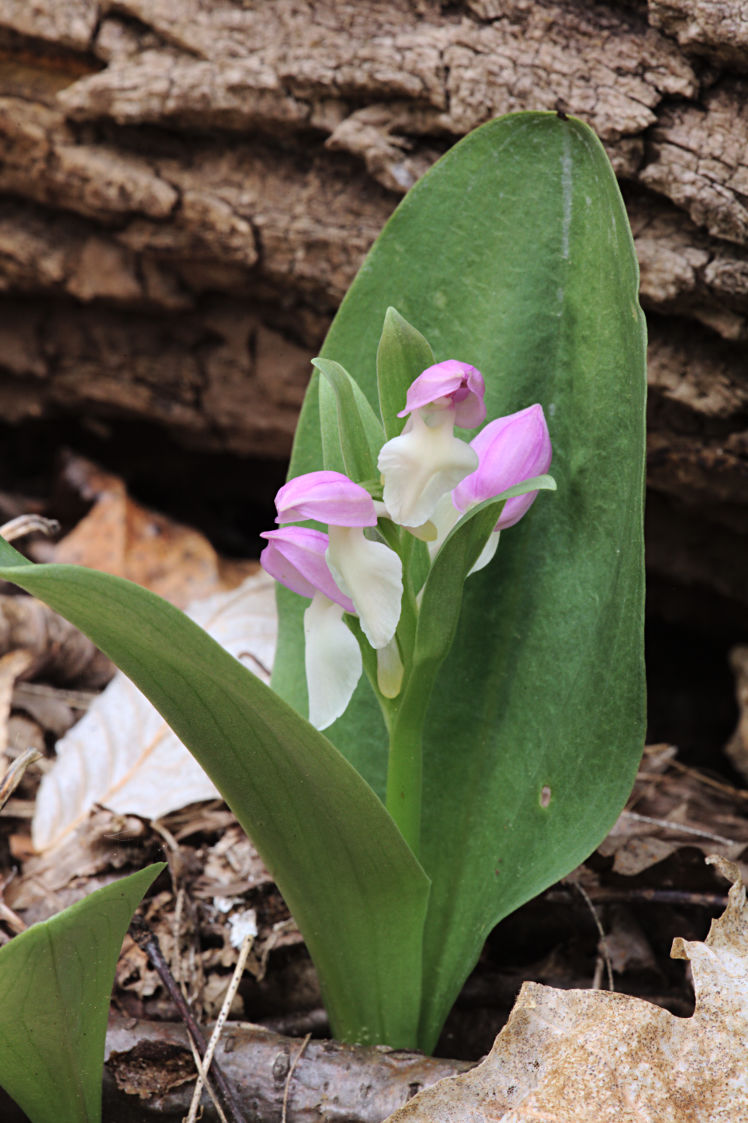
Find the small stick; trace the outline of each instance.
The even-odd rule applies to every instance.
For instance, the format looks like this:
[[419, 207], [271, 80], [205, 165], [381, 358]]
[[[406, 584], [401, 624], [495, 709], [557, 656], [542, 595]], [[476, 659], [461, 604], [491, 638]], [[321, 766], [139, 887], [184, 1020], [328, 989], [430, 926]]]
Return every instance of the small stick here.
[[[725, 908], [727, 904], [727, 895], [679, 890], [636, 887], [628, 888], [618, 888], [601, 887], [589, 889], [588, 895], [595, 903], [622, 903], [645, 902], [656, 904], [677, 904], [697, 907], [718, 908]], [[547, 892], [546, 896], [549, 901], [558, 901], [562, 899], [561, 894], [557, 889], [552, 889]], [[564, 897], [573, 889], [570, 882], [568, 886], [563, 888]]]
[[[219, 1123], [229, 1123], [219, 1101], [213, 1091], [212, 1082], [208, 1077], [202, 1058], [191, 1036], [188, 1035], [188, 1040], [198, 1074], [198, 1081], [201, 1087], [205, 1086], [218, 1115], [219, 1119]], [[182, 1123], [189, 1123], [184, 1116]]]
[[742, 845], [735, 840], [726, 838], [703, 829], [665, 819], [656, 818], [630, 811], [624, 811], [622, 815], [635, 821], [654, 825], [676, 833], [681, 833], [709, 839], [718, 843], [731, 846]]
[[0, 535], [9, 542], [33, 532], [40, 532], [48, 536], [55, 534], [61, 529], [58, 521], [34, 514], [24, 514], [14, 518], [0, 526]]
[[[212, 1062], [215, 1049], [243, 974], [247, 959], [257, 931], [247, 933], [243, 940], [237, 962], [219, 1014], [203, 1057], [204, 1071], [208, 1071]], [[195, 1086], [189, 1112], [186, 1123], [195, 1123], [202, 1089], [202, 1072]], [[242, 1117], [238, 1114], [236, 1123], [243, 1123]]]
[[33, 748], [29, 747], [22, 751], [19, 755], [10, 765], [0, 781], [0, 810], [3, 808], [20, 782], [28, 766], [42, 758], [43, 754]]
[[285, 1084], [282, 1105], [281, 1123], [287, 1123], [287, 1107], [291, 1080], [298, 1063], [307, 1045], [311, 1038], [311, 1033], [307, 1033], [295, 1055], [293, 1062], [291, 1063]]
[[600, 952], [598, 956], [595, 972], [595, 982], [593, 982], [593, 989], [600, 989], [601, 961], [604, 961], [607, 973], [609, 991], [614, 992], [615, 988], [612, 964], [610, 958], [607, 947], [607, 937], [593, 903], [584, 887], [579, 882], [570, 881], [570, 885], [580, 894], [591, 913], [599, 934], [600, 940], [599, 946]]
[[[195, 1048], [201, 1057], [205, 1053], [206, 1041], [175, 981], [161, 950], [156, 934], [151, 932], [141, 917], [135, 916], [130, 926], [130, 934], [139, 947], [146, 952], [173, 1002], [179, 1011]], [[213, 1060], [211, 1074], [234, 1123], [244, 1123], [231, 1088], [217, 1061]]]

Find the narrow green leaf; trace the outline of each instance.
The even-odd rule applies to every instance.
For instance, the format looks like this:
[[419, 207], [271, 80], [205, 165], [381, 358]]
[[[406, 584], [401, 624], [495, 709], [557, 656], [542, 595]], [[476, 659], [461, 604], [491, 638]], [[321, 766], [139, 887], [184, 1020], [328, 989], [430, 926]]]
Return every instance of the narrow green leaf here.
[[432, 350], [424, 336], [414, 327], [393, 307], [388, 307], [385, 314], [383, 327], [376, 355], [377, 383], [380, 408], [387, 440], [397, 436], [403, 428], [404, 420], [396, 415], [406, 406], [407, 390], [414, 379], [435, 361]]
[[[318, 358], [312, 361], [334, 392], [335, 425], [337, 441], [342, 454], [343, 470], [353, 481], [360, 483], [377, 479], [377, 455], [385, 439], [381, 423], [363, 393], [345, 369], [340, 364], [328, 359]], [[331, 404], [321, 400], [321, 411], [323, 442], [327, 433], [333, 433]], [[337, 468], [333, 461], [337, 459], [325, 446], [325, 468]]]
[[338, 421], [337, 402], [333, 387], [326, 379], [322, 378], [315, 372], [314, 378], [319, 378], [319, 415], [322, 455], [321, 467], [327, 470], [337, 471], [345, 474], [346, 470]]
[[98, 890], [48, 920], [34, 925], [0, 949], [0, 1085], [11, 1095], [33, 1123], [95, 1123], [101, 1119], [102, 1074], [109, 1003], [118, 956], [134, 910], [166, 863], [157, 863]]
[[420, 689], [424, 672], [428, 675], [437, 669], [450, 650], [458, 626], [466, 580], [495, 526], [507, 500], [537, 490], [556, 490], [555, 480], [547, 474], [529, 479], [511, 487], [500, 495], [480, 503], [466, 512], [450, 531], [435, 558], [424, 586], [414, 653], [414, 666]]
[[[615, 177], [599, 141], [583, 122], [531, 112], [491, 121], [461, 141], [420, 180], [393, 214], [354, 282], [328, 334], [322, 353], [348, 367], [371, 402], [377, 388], [376, 353], [385, 312], [393, 304], [430, 342], [437, 360], [460, 358], [483, 371], [489, 420], [538, 402], [544, 406], [553, 445], [558, 495], [538, 504], [503, 536], [495, 562], [468, 580], [455, 643], [439, 674], [425, 730], [422, 860], [434, 882], [427, 924], [422, 1047], [429, 1049], [488, 931], [497, 921], [585, 859], [614, 822], [629, 793], [641, 752], [644, 731], [642, 510], [644, 482], [645, 329], [638, 301], [638, 273], [631, 235]], [[329, 734], [372, 783], [382, 784], [378, 766], [387, 737], [367, 684]], [[280, 640], [274, 676], [287, 698], [297, 698], [303, 669], [299, 599], [290, 594], [281, 601]], [[316, 391], [311, 385], [297, 433], [290, 475], [320, 464]]]
[[343, 1039], [413, 1045], [418, 1020], [423, 924], [430, 884], [378, 798], [333, 745], [181, 612], [147, 590], [121, 579], [75, 566], [31, 564], [0, 538], [0, 575], [39, 597], [85, 632], [144, 692], [210, 776], [254, 842], [290, 907], [317, 967], [334, 1032]]

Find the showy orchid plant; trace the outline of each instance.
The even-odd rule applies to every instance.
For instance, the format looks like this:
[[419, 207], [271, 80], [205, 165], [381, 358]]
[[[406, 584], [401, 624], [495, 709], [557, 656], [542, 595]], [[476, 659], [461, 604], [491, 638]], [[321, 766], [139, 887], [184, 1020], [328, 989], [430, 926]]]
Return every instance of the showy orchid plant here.
[[[588, 127], [568, 116], [531, 112], [494, 120], [460, 142], [413, 187], [383, 230], [331, 325], [299, 419], [288, 482], [276, 496], [277, 528], [264, 532], [263, 566], [278, 579], [279, 637], [271, 690], [174, 607], [130, 582], [76, 566], [33, 565], [0, 539], [0, 575], [39, 597], [86, 632], [142, 689], [212, 778], [259, 851], [285, 897], [316, 966], [333, 1034], [346, 1040], [431, 1049], [491, 927], [585, 859], [613, 824], [631, 789], [643, 742], [643, 540], [645, 330], [637, 300], [638, 272], [625, 210], [604, 149]], [[0, 1042], [0, 1083], [24, 1067]]]
[[[439, 657], [421, 658], [418, 634], [436, 630], [422, 615], [428, 611], [446, 620], [450, 614], [441, 596], [423, 599], [431, 568], [438, 570], [440, 552], [456, 526], [468, 523], [470, 510], [490, 502], [494, 524], [474, 544], [469, 571], [458, 574], [461, 581], [489, 564], [497, 548], [500, 530], [514, 525], [530, 508], [540, 489], [556, 488], [547, 472], [553, 454], [542, 406], [536, 404], [488, 423], [469, 445], [454, 429], [475, 429], [486, 421], [485, 386], [481, 372], [465, 362], [450, 359], [429, 365], [411, 383], [397, 419], [405, 419], [402, 432], [386, 441], [384, 424], [366, 411], [368, 434], [382, 440], [376, 458], [377, 478], [368, 478], [374, 464], [358, 407], [348, 417], [340, 410], [340, 456], [364, 477], [356, 481], [338, 470], [316, 470], [291, 479], [275, 496], [279, 529], [262, 534], [268, 543], [259, 558], [264, 568], [284, 586], [311, 601], [304, 614], [305, 662], [309, 720], [318, 729], [326, 729], [343, 714], [365, 669], [389, 734], [386, 806], [415, 854], [419, 854], [422, 786], [422, 726], [435, 679], [455, 632], [451, 627], [441, 636]], [[316, 361], [342, 400], [355, 401], [354, 382], [341, 366]], [[417, 334], [392, 308], [385, 322], [385, 339], [393, 331]], [[380, 362], [380, 384], [397, 379], [399, 372]], [[327, 533], [306, 526], [288, 525], [313, 520], [328, 525]], [[381, 385], [381, 399], [392, 398], [391, 385]], [[454, 587], [450, 595], [459, 602], [460, 590]]]

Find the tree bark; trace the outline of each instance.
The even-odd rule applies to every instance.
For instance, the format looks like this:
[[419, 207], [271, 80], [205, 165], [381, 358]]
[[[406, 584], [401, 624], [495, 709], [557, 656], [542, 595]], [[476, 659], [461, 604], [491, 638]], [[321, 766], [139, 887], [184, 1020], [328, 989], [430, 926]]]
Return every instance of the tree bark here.
[[706, 591], [734, 623], [748, 621], [744, 558], [748, 523], [748, 204], [748, 27], [732, 0], [659, 0], [599, 3], [586, 0], [133, 0], [0, 0], [0, 301], [0, 408], [6, 421], [56, 416], [148, 418], [193, 447], [280, 458], [287, 454], [312, 355], [363, 256], [404, 191], [461, 135], [497, 114], [520, 109], [562, 109], [588, 120], [604, 141], [627, 199], [641, 265], [642, 298], [650, 323], [649, 570], [684, 588]]

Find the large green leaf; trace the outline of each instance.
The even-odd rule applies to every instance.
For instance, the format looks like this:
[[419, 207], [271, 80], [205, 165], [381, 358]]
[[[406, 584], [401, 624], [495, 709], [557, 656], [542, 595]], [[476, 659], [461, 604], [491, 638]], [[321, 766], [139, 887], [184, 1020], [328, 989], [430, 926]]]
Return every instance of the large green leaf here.
[[335, 747], [185, 615], [160, 598], [131, 582], [76, 566], [31, 564], [0, 538], [0, 576], [33, 593], [84, 631], [145, 693], [216, 784], [263, 857], [293, 913], [317, 967], [334, 1033], [343, 1038], [413, 1046], [419, 1012], [423, 926], [429, 882], [381, 802]]
[[159, 862], [92, 893], [55, 916], [26, 930], [0, 949], [0, 1083], [34, 1123], [97, 1123], [101, 1118], [102, 1073], [110, 996], [117, 961], [130, 919], [141, 898], [165, 864]]
[[[551, 114], [517, 114], [488, 123], [457, 144], [405, 197], [373, 247], [330, 329], [322, 354], [352, 370], [372, 405], [377, 399], [375, 356], [385, 312], [391, 304], [428, 339], [437, 360], [454, 358], [475, 364], [486, 377], [489, 419], [540, 402], [544, 407], [552, 436], [557, 494], [540, 496], [526, 518], [505, 533], [493, 564], [468, 580], [458, 636], [436, 684], [426, 726], [421, 860], [434, 882], [428, 918], [421, 1045], [429, 1048], [488, 931], [497, 921], [579, 863], [604, 836], [626, 800], [640, 755], [644, 730], [642, 509], [644, 476], [645, 328], [637, 300], [638, 274], [629, 227], [615, 178], [599, 141], [583, 123]], [[386, 741], [368, 685], [362, 685], [347, 713], [327, 733], [381, 792]], [[281, 636], [274, 683], [295, 706], [305, 706], [299, 597], [281, 595]], [[295, 443], [290, 475], [321, 466], [317, 385], [311, 382]]]

